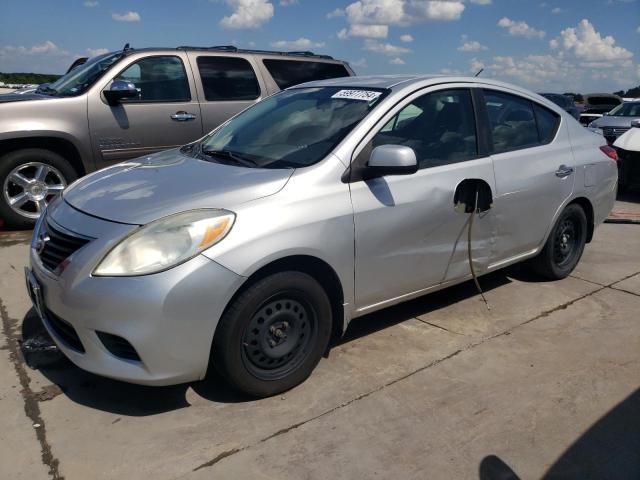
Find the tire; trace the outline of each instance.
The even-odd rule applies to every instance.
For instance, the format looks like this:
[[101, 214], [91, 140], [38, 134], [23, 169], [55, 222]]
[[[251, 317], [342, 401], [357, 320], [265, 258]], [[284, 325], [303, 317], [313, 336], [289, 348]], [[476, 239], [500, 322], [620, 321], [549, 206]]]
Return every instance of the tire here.
[[254, 397], [266, 397], [289, 390], [308, 378], [327, 348], [332, 330], [332, 312], [330, 300], [322, 286], [312, 277], [302, 272], [287, 271], [273, 274], [258, 281], [242, 292], [225, 311], [217, 327], [212, 346], [213, 367], [236, 389]]
[[[29, 148], [10, 152], [0, 157], [0, 187], [2, 191], [0, 195], [0, 216], [9, 226], [30, 228], [34, 225], [40, 213], [53, 196], [78, 177], [71, 165], [60, 155], [49, 150], [37, 148]], [[26, 188], [25, 180], [31, 181], [31, 186]], [[12, 207], [10, 199], [17, 200]], [[40, 173], [40, 178], [35, 177]]]
[[557, 220], [542, 251], [531, 262], [531, 266], [534, 272], [547, 279], [556, 280], [567, 277], [574, 269], [582, 255], [586, 241], [587, 231], [587, 219], [584, 210], [578, 204], [571, 204], [566, 207]]

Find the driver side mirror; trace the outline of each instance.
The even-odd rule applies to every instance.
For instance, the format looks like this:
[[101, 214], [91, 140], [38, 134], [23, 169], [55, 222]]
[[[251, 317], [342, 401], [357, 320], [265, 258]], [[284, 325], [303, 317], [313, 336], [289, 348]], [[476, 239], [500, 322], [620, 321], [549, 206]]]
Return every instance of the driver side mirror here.
[[632, 128], [640, 128], [640, 119], [635, 119], [637, 120], [632, 120], [631, 125]]
[[117, 105], [121, 100], [129, 98], [137, 98], [139, 94], [134, 83], [122, 80], [114, 80], [108, 90], [104, 90], [103, 92], [108, 104], [111, 106]]
[[374, 178], [389, 175], [406, 175], [415, 173], [418, 169], [418, 165], [416, 155], [413, 149], [409, 147], [401, 145], [381, 145], [374, 148], [371, 154], [365, 170], [365, 176], [368, 178]]

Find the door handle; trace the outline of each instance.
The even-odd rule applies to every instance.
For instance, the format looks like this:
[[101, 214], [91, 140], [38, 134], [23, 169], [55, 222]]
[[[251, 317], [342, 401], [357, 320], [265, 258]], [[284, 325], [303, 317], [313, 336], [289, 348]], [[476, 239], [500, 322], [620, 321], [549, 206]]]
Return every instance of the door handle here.
[[556, 169], [555, 175], [560, 178], [564, 178], [574, 173], [574, 169], [575, 168], [564, 165], [560, 165], [558, 169], [557, 171]]
[[174, 114], [170, 115], [170, 118], [175, 121], [179, 121], [181, 122], [194, 120], [197, 116], [194, 114], [189, 113], [185, 111], [179, 111]]

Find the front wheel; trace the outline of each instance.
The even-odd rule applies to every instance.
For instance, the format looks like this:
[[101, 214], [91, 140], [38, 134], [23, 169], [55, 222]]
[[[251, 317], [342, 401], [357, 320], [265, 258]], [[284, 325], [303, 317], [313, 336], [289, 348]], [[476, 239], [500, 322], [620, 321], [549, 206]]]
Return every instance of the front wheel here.
[[586, 241], [587, 231], [587, 220], [584, 210], [578, 204], [571, 204], [562, 212], [555, 224], [543, 249], [538, 256], [531, 261], [531, 265], [534, 271], [543, 277], [554, 280], [567, 277], [574, 269], [582, 255]]
[[25, 227], [32, 226], [50, 201], [58, 194], [72, 181], [76, 178], [76, 173], [69, 163], [62, 157], [56, 153], [45, 149], [30, 148], [11, 152], [0, 157], [0, 184], [2, 188], [2, 193], [0, 197], [0, 215], [10, 226]]
[[331, 335], [332, 315], [331, 303], [325, 291], [319, 283], [309, 275], [300, 272], [289, 271], [273, 274], [251, 285], [234, 300], [222, 317], [217, 328], [212, 346], [213, 365], [236, 389], [256, 397], [264, 397], [277, 394], [290, 389], [304, 381], [311, 373], [326, 350]]

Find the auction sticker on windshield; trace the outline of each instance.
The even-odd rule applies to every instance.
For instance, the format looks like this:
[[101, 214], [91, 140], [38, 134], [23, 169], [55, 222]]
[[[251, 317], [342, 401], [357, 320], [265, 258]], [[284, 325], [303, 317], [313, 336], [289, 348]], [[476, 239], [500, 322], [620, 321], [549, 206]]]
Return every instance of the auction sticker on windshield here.
[[374, 91], [356, 90], [340, 90], [330, 98], [336, 98], [356, 100], [365, 101], [370, 102], [378, 98], [381, 94], [381, 92]]

